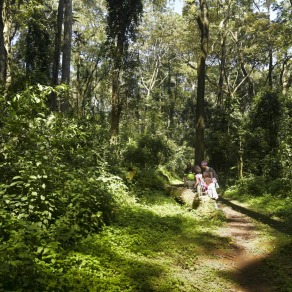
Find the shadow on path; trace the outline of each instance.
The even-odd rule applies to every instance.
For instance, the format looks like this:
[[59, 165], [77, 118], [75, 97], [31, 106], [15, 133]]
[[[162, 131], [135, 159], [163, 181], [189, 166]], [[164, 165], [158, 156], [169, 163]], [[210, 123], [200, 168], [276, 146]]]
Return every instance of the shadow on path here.
[[[218, 274], [225, 278], [233, 281], [237, 288], [231, 291], [246, 292], [285, 292], [292, 291], [292, 284], [291, 280], [292, 274], [292, 239], [289, 237], [292, 233], [291, 226], [286, 222], [281, 222], [270, 218], [270, 217], [238, 205], [235, 203], [221, 197], [218, 200], [227, 207], [232, 209], [240, 214], [230, 215], [227, 219], [229, 229], [232, 237], [235, 237], [235, 241], [239, 248], [236, 253], [232, 254], [233, 258], [234, 269], [231, 270], [219, 271]], [[253, 237], [257, 234], [252, 232], [255, 227], [245, 216], [251, 218], [267, 225], [274, 229], [287, 235], [286, 241], [279, 241], [270, 253], [262, 254], [258, 254], [253, 252], [242, 243], [246, 241], [252, 243]], [[269, 245], [269, 242], [264, 243]]]
[[235, 204], [226, 199], [219, 197], [218, 201], [219, 201], [226, 205], [230, 207], [234, 210], [242, 213], [258, 221], [268, 225], [273, 228], [283, 233], [290, 235], [292, 235], [292, 228], [291, 224], [290, 224], [272, 219], [270, 217], [243, 207]]

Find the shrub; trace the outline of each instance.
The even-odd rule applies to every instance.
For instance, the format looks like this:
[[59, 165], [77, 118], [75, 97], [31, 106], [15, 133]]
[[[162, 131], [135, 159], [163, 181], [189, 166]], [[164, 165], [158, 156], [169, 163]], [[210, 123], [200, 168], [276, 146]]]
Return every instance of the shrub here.
[[251, 177], [249, 178], [245, 178], [239, 181], [237, 185], [238, 185], [238, 188], [239, 194], [243, 195], [260, 196], [264, 194], [267, 190], [266, 180], [262, 177]]
[[131, 164], [136, 165], [143, 168], [155, 168], [160, 164], [164, 164], [168, 160], [171, 155], [171, 150], [167, 143], [165, 138], [157, 135], [142, 135], [138, 141], [130, 141], [126, 146], [124, 153], [124, 160], [127, 164]]

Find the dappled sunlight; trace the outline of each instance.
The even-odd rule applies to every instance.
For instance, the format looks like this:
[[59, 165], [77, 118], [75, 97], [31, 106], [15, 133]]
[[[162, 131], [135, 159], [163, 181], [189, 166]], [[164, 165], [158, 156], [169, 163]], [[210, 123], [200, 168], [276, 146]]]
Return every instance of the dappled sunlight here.
[[[228, 214], [226, 222], [227, 226], [218, 230], [222, 235], [230, 239], [230, 248], [223, 250], [212, 251], [214, 258], [209, 258], [210, 265], [217, 265], [217, 276], [233, 283], [234, 291], [243, 292], [258, 292], [281, 291], [281, 287], [285, 287], [289, 290], [292, 269], [291, 262], [291, 236], [285, 234], [284, 230], [280, 227], [278, 231], [273, 230], [279, 227], [273, 220], [266, 220], [266, 217], [249, 209], [248, 204], [244, 207], [236, 205], [235, 203], [224, 200], [225, 206], [231, 206], [232, 210], [227, 207], [225, 209]], [[261, 222], [256, 222], [259, 218]]]
[[[242, 258], [242, 260], [237, 264], [236, 269], [232, 270], [229, 269], [218, 271], [218, 275], [232, 281], [240, 287], [237, 291], [265, 292], [274, 291], [290, 291], [292, 288], [291, 280], [292, 272], [292, 268], [291, 261], [292, 263], [291, 242], [286, 245], [277, 248], [272, 252], [264, 256], [258, 256]], [[286, 286], [285, 290], [281, 289]]]
[[254, 219], [258, 221], [268, 225], [273, 228], [279, 231], [287, 234], [292, 235], [292, 225], [281, 221], [275, 220], [268, 216], [239, 205], [239, 204], [234, 203], [223, 198], [220, 198], [220, 201], [234, 209], [245, 214]]
[[[206, 277], [202, 272], [204, 257], [208, 258], [214, 248], [224, 248], [229, 244], [227, 239], [211, 233], [212, 224], [206, 215], [198, 214], [199, 210], [190, 211], [169, 198], [168, 201], [149, 206], [145, 204], [137, 203], [126, 208], [116, 224], [107, 227], [99, 234], [93, 235], [82, 241], [80, 245], [76, 248], [76, 252], [84, 255], [84, 259], [91, 261], [91, 258], [98, 263], [99, 269], [103, 270], [103, 279], [112, 278], [113, 283], [123, 281], [120, 285], [120, 289], [126, 289], [126, 283], [137, 291], [171, 291], [176, 287], [184, 286], [187, 291], [195, 291], [195, 287], [208, 287], [203, 282]], [[208, 214], [213, 213], [211, 208]], [[96, 270], [93, 274], [99, 274]], [[206, 267], [205, 272], [210, 270]]]

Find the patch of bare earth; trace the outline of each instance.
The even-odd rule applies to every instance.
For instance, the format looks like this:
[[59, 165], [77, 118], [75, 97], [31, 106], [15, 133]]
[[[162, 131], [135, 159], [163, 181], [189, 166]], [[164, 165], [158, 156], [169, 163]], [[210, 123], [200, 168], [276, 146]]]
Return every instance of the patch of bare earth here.
[[225, 239], [228, 243], [226, 247], [210, 251], [209, 257], [203, 261], [207, 264], [217, 268], [218, 272], [217, 273], [231, 283], [231, 287], [226, 291], [235, 292], [268, 292], [273, 291], [271, 285], [266, 278], [263, 269], [264, 264], [263, 259], [268, 256], [270, 245], [271, 244], [263, 234], [257, 229], [256, 225], [251, 218], [244, 214], [234, 210], [230, 206], [221, 205], [220, 207], [225, 214], [227, 219], [227, 223], [216, 231], [216, 235]]

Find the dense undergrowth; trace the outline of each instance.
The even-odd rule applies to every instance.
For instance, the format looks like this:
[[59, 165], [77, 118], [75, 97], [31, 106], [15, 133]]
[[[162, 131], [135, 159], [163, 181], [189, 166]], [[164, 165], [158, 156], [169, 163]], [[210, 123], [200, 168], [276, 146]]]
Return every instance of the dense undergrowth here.
[[[224, 214], [214, 208], [213, 203], [207, 203], [195, 210], [190, 210], [166, 195], [165, 186], [171, 178], [171, 173], [181, 173], [185, 162], [181, 157], [187, 157], [188, 149], [176, 146], [174, 142], [152, 135], [142, 136], [138, 139], [115, 147], [109, 145], [107, 126], [97, 117], [76, 118], [48, 112], [45, 101], [50, 89], [38, 87], [26, 91], [9, 100], [1, 99], [0, 105], [3, 114], [0, 121], [1, 138], [0, 163], [0, 290], [9, 291], [207, 291], [224, 291], [228, 285], [223, 279], [214, 288], [209, 281], [216, 276], [216, 270], [201, 265], [197, 257], [211, 249], [229, 246], [226, 239], [216, 236], [211, 232], [224, 222]], [[289, 188], [288, 182], [279, 184], [276, 192], [271, 195], [272, 185], [256, 194], [252, 182], [245, 182], [225, 194], [246, 201], [265, 212], [269, 217], [291, 222], [291, 200], [286, 192]]]
[[292, 184], [291, 180], [285, 179], [279, 179], [275, 180], [267, 181], [261, 177], [254, 177], [239, 181], [239, 182], [226, 190], [225, 192], [225, 196], [230, 199], [234, 199], [240, 202], [244, 202], [251, 206], [254, 211], [257, 211], [262, 214], [281, 221], [289, 223], [292, 223], [292, 198], [291, 194]]

